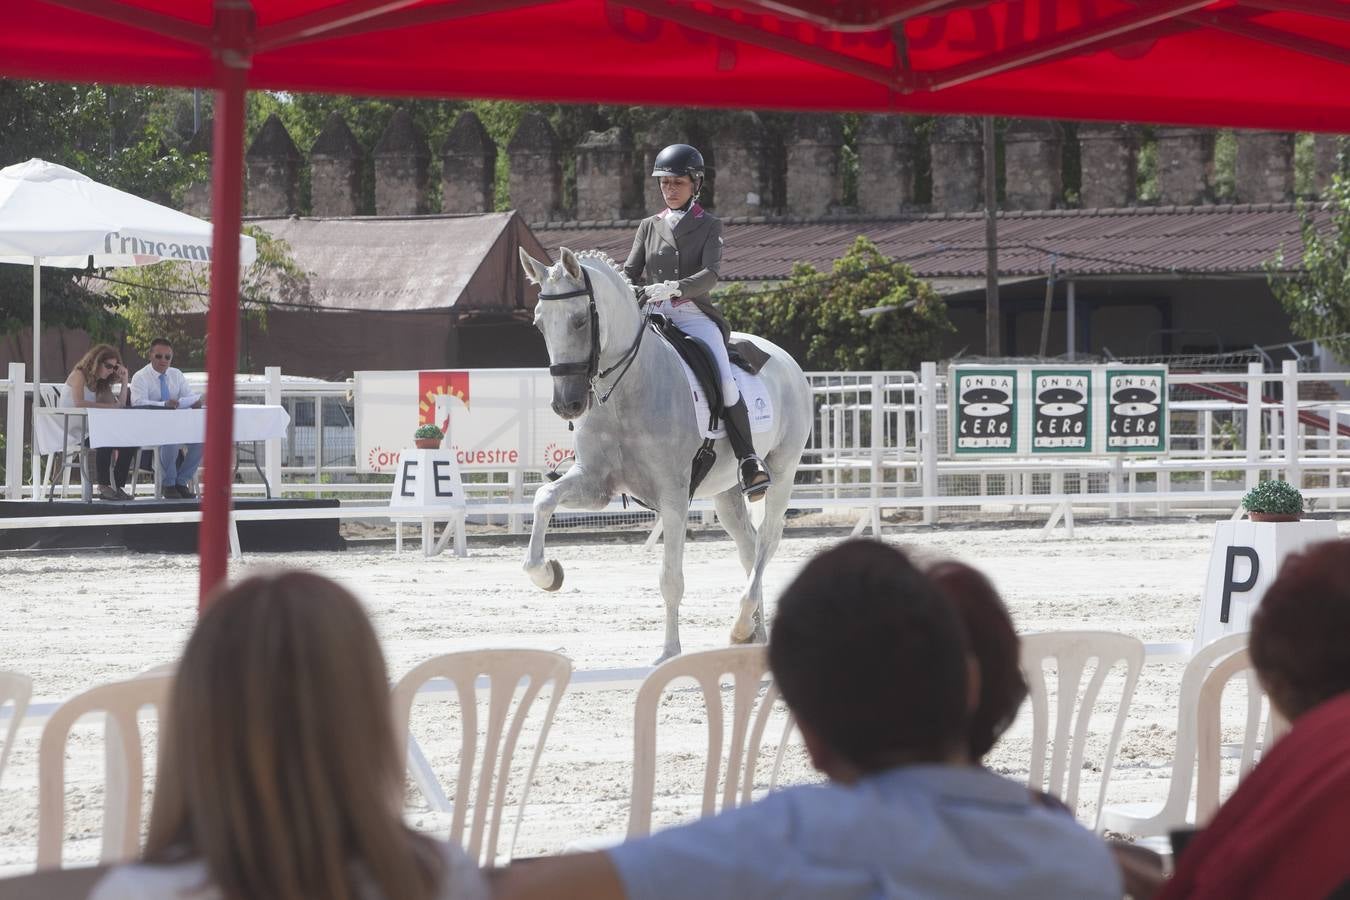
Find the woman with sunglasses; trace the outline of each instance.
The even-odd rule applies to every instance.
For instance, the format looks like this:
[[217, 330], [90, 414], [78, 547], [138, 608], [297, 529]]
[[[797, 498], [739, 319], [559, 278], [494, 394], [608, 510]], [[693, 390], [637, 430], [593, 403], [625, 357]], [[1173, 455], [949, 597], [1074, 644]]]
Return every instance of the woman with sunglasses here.
[[[128, 369], [122, 364], [118, 351], [106, 344], [97, 344], [84, 355], [66, 380], [60, 403], [62, 407], [85, 408], [127, 408], [130, 396]], [[104, 500], [133, 500], [133, 496], [120, 487], [126, 480], [137, 449], [133, 447], [106, 448], [96, 448], [95, 456], [98, 485], [97, 495]], [[114, 394], [113, 385], [120, 382], [118, 393]], [[115, 467], [113, 463], [114, 451], [117, 455]]]

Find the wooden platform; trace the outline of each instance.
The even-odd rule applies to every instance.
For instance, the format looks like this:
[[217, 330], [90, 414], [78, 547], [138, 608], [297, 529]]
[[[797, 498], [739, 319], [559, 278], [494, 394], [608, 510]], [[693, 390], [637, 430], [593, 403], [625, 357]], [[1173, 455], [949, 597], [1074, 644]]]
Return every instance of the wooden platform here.
[[[197, 522], [158, 522], [143, 524], [114, 524], [0, 529], [0, 550], [107, 549], [119, 548], [138, 552], [197, 553]], [[244, 552], [273, 552], [346, 549], [337, 518], [302, 518], [294, 520], [238, 521], [239, 541]], [[200, 509], [198, 501], [144, 498], [133, 501], [0, 501], [0, 518], [9, 520], [38, 517], [185, 512]], [[338, 500], [286, 499], [235, 499], [235, 510], [305, 510], [337, 508]]]

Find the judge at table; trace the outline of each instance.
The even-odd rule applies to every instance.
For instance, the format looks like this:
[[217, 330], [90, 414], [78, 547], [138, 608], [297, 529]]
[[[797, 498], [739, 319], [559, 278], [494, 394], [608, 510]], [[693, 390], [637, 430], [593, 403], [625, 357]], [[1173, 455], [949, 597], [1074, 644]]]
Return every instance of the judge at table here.
[[[181, 371], [171, 366], [174, 348], [166, 338], [153, 339], [149, 351], [150, 363], [135, 373], [130, 384], [132, 406], [138, 408], [163, 408], [176, 409], [199, 408], [202, 404], [201, 397], [192, 391]], [[194, 494], [188, 485], [199, 467], [203, 453], [203, 444], [171, 444], [158, 447], [164, 497], [192, 498]], [[179, 451], [184, 451], [184, 459], [179, 460]]]

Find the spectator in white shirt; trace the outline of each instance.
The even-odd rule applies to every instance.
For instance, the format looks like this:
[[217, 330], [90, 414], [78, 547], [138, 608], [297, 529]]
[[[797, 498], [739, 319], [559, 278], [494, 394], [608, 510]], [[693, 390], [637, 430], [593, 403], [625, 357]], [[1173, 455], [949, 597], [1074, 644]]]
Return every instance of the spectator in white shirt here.
[[[194, 393], [180, 370], [170, 365], [173, 359], [173, 347], [167, 339], [161, 337], [153, 340], [149, 349], [150, 363], [135, 373], [130, 382], [132, 407], [181, 408], [199, 408], [202, 404], [202, 398]], [[194, 494], [188, 485], [199, 467], [204, 449], [202, 444], [170, 444], [159, 446], [162, 489], [166, 497], [192, 498]], [[180, 451], [185, 455], [179, 460]]]

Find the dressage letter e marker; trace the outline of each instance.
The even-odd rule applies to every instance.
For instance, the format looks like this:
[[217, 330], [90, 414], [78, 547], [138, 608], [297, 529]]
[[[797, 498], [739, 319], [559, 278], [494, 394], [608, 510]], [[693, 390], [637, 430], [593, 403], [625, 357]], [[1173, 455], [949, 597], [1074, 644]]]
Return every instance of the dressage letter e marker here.
[[434, 492], [436, 497], [456, 497], [456, 488], [461, 482], [457, 471], [451, 470], [451, 461], [444, 459], [432, 460]]
[[415, 459], [404, 459], [400, 476], [400, 495], [404, 497], [416, 497], [415, 492], [409, 490], [409, 485], [417, 481], [416, 470], [419, 462]]

